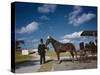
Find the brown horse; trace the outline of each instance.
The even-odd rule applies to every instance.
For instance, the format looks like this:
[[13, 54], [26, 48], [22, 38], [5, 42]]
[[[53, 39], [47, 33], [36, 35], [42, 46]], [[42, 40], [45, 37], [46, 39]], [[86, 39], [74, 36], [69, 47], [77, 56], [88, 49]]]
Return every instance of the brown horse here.
[[72, 61], [74, 62], [74, 56], [75, 54], [77, 59], [77, 53], [75, 48], [73, 44], [71, 43], [61, 43], [57, 41], [50, 36], [48, 36], [48, 39], [46, 41], [46, 47], [50, 42], [54, 48], [55, 52], [56, 52], [59, 63], [60, 63], [60, 53], [63, 52], [68, 52], [66, 51], [70, 52], [70, 53], [72, 57]]
[[97, 54], [97, 46], [93, 43], [95, 42], [90, 41], [89, 43], [90, 47], [89, 48], [91, 52], [92, 57], [93, 55]]

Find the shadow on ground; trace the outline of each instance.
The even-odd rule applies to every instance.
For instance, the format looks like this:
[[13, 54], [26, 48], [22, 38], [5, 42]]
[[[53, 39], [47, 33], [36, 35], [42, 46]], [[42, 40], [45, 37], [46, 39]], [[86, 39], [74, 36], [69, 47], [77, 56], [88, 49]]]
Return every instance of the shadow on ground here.
[[38, 65], [40, 60], [29, 60], [25, 61], [16, 63], [15, 69], [18, 69], [22, 67], [33, 66]]

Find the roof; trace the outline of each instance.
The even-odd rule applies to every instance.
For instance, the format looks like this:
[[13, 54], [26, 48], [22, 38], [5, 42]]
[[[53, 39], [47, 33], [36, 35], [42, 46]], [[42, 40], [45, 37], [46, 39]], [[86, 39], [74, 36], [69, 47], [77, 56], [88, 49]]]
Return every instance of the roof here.
[[81, 34], [81, 36], [97, 36], [97, 31], [83, 31]]

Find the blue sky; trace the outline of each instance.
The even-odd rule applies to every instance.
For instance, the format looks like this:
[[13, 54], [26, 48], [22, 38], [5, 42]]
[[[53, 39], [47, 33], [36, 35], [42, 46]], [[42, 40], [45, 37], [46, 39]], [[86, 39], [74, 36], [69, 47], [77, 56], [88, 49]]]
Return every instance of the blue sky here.
[[17, 2], [15, 5], [15, 11], [16, 31], [16, 40], [24, 40], [26, 44], [22, 45], [22, 48], [37, 48], [37, 47], [39, 43], [39, 39], [42, 38], [45, 40], [47, 39], [47, 36], [51, 36], [57, 40], [63, 43], [65, 43], [70, 42], [76, 44], [74, 45], [78, 45], [75, 47], [78, 47], [79, 42], [82, 41], [94, 40], [93, 36], [92, 38], [91, 36], [89, 39], [85, 37], [80, 37], [81, 32], [85, 30], [97, 30], [97, 9], [96, 7], [80, 6], [66, 5], [50, 4], [32, 3], [21, 3]]

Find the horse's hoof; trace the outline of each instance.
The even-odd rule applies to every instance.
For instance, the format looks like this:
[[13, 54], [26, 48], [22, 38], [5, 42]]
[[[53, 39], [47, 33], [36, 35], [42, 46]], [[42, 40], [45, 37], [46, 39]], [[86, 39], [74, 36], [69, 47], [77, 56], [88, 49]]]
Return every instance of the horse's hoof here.
[[61, 62], [62, 61], [57, 61], [57, 64], [60, 64]]

